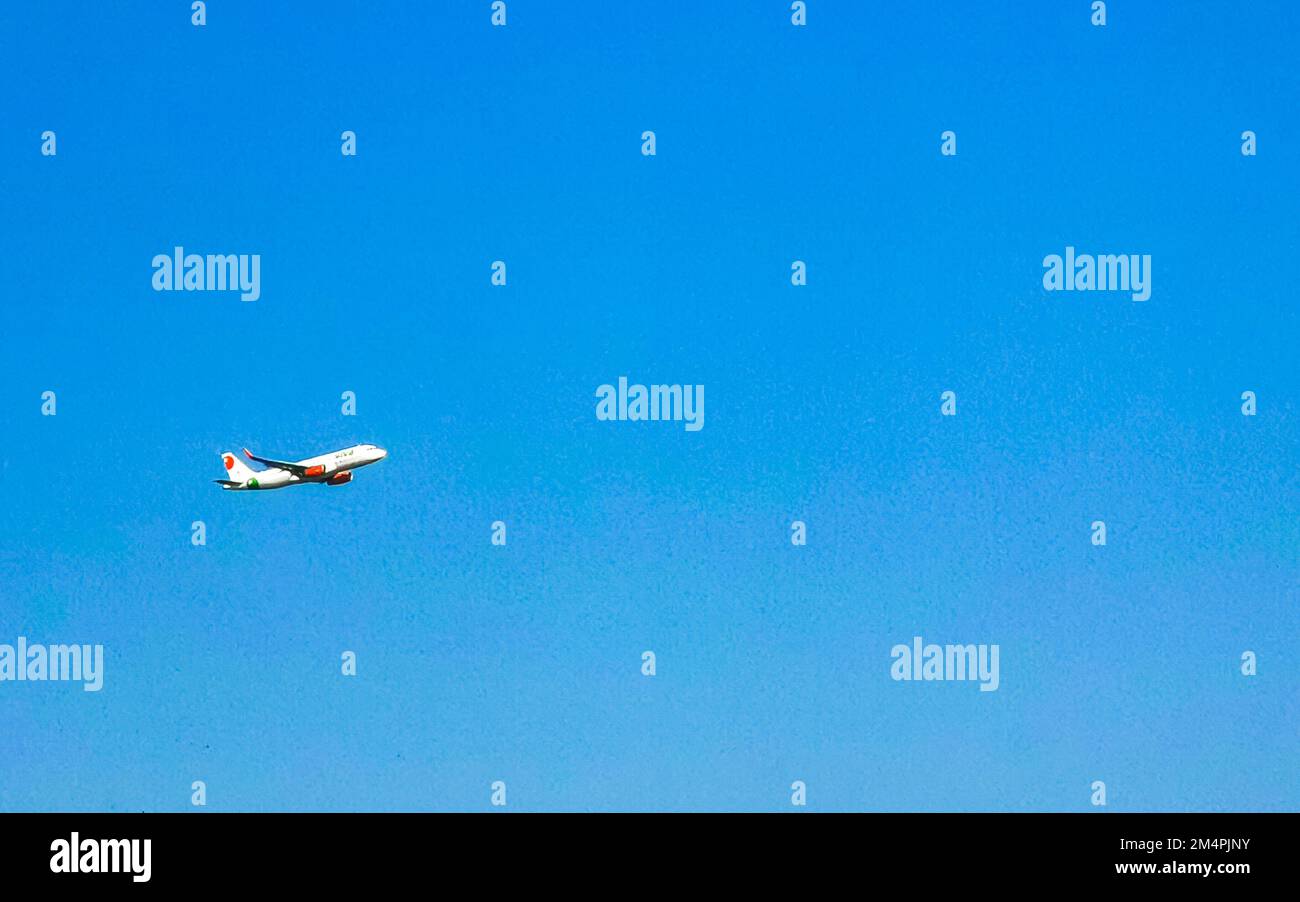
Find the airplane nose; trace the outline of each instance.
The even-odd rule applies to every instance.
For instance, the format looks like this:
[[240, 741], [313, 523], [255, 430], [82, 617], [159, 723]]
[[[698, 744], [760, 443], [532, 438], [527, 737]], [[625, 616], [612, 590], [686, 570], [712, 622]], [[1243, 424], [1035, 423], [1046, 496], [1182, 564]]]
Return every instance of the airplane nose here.
[[380, 460], [381, 460], [387, 457], [388, 453], [386, 449], [378, 448], [378, 456]]

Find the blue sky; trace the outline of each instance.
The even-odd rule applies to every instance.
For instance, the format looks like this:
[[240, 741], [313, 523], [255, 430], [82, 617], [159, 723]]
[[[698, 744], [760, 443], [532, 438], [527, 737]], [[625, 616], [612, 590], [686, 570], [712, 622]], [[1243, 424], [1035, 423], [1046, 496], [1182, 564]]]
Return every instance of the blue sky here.
[[[478, 3], [209, 4], [207, 26], [191, 27], [188, 4], [17, 4], [0, 10], [0, 237], [6, 250], [0, 386], [0, 641], [103, 643], [106, 686], [0, 683], [0, 810], [189, 810], [191, 781], [207, 781], [209, 810], [486, 810], [492, 780], [506, 780], [510, 810], [788, 810], [791, 781], [807, 782], [809, 810], [1091, 810], [1089, 784], [1106, 781], [1109, 810], [1295, 810], [1299, 727], [1295, 277], [1299, 74], [1294, 65], [1295, 4], [1111, 3], [1106, 28], [1088, 25], [1088, 3], [810, 3], [808, 26], [791, 27], [787, 3], [651, 4], [511, 0], [505, 29]], [[382, 444], [391, 456], [344, 487], [225, 494], [212, 484], [226, 448], [294, 459], [360, 442]], [[706, 385], [706, 427], [596, 421], [594, 389], [618, 378]], [[891, 681], [889, 649], [913, 638], [1001, 645], [1001, 687]], [[261, 254], [262, 297], [151, 291], [151, 258], [179, 244], [194, 252]], [[1153, 297], [1043, 291], [1042, 258], [1065, 249], [1153, 255]], [[941, 391], [958, 392], [958, 416], [939, 416]], [[489, 263], [507, 261], [509, 285], [489, 285]], [[339, 675], [341, 651], [358, 653], [358, 677]], [[791, 520], [808, 523], [808, 546], [790, 545]], [[808, 262], [808, 285], [790, 286], [793, 259]], [[1090, 545], [1092, 520], [1107, 521], [1108, 546]], [[1240, 415], [1243, 390], [1258, 393], [1259, 416]], [[43, 130], [57, 131], [58, 156], [40, 156]], [[957, 132], [958, 156], [939, 155], [943, 130]], [[357, 132], [358, 156], [340, 155], [342, 130]], [[488, 542], [495, 519], [509, 524], [506, 548]], [[57, 417], [39, 415], [44, 390], [57, 391]], [[1258, 133], [1258, 156], [1239, 153], [1244, 129]], [[1258, 653], [1258, 676], [1238, 672], [1245, 649]], [[340, 415], [342, 391], [357, 393], [357, 417]], [[643, 130], [657, 132], [657, 156], [640, 155]], [[207, 546], [189, 544], [193, 520], [206, 522]], [[659, 657], [654, 679], [639, 672], [645, 649]]]

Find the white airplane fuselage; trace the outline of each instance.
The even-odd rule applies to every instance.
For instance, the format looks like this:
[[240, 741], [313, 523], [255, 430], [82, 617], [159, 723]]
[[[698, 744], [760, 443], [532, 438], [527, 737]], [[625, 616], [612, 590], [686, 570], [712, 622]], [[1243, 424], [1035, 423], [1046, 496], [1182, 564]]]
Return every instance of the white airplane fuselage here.
[[267, 465], [267, 470], [253, 471], [241, 462], [230, 452], [223, 452], [222, 457], [228, 478], [224, 480], [217, 480], [225, 490], [266, 490], [307, 483], [324, 483], [328, 485], [341, 485], [351, 481], [353, 470], [382, 461], [387, 455], [387, 450], [372, 444], [362, 444], [294, 462], [272, 460], [255, 456], [244, 448], [244, 454], [251, 459]]

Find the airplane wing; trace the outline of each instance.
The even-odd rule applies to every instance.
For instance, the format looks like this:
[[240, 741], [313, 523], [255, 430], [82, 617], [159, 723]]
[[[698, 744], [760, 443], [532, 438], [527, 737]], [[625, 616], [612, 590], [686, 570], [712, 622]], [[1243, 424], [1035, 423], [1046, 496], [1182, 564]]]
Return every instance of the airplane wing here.
[[270, 467], [282, 469], [299, 476], [304, 475], [308, 468], [297, 463], [293, 462], [280, 461], [261, 457], [254, 455], [245, 447], [242, 451], [249, 459], [263, 464]]

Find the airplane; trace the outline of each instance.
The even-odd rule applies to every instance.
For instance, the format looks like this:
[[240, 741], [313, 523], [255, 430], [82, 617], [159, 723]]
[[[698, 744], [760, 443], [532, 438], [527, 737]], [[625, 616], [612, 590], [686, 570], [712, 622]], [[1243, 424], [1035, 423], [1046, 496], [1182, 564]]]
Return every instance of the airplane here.
[[280, 461], [256, 456], [246, 448], [242, 451], [249, 460], [266, 465], [268, 469], [256, 472], [241, 462], [230, 452], [223, 452], [221, 456], [230, 479], [213, 480], [225, 490], [266, 490], [307, 483], [323, 483], [334, 487], [351, 482], [353, 470], [384, 460], [388, 451], [373, 444], [361, 444], [348, 448], [295, 462]]

